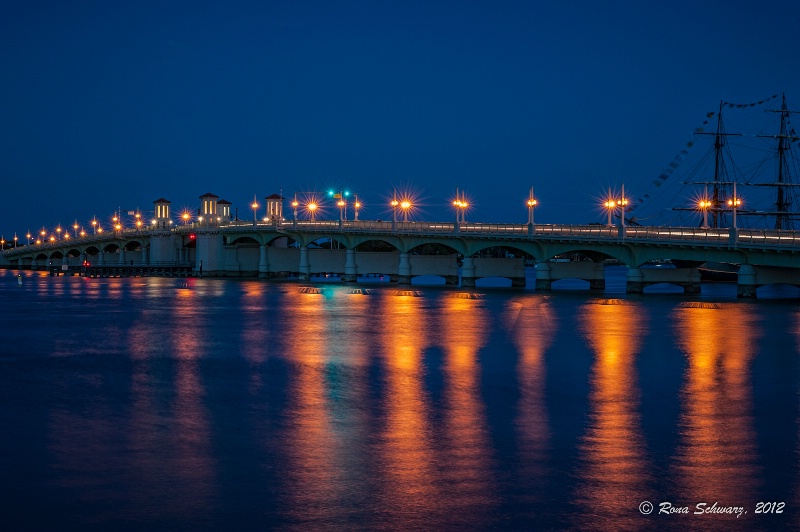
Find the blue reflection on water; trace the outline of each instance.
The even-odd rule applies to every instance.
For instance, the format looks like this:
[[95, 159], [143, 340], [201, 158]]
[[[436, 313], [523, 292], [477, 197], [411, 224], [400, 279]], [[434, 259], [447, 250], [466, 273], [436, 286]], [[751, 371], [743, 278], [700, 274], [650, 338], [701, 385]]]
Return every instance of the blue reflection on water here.
[[[439, 528], [634, 529], [663, 527], [751, 528], [797, 526], [800, 316], [796, 301], [735, 302], [735, 287], [704, 286], [702, 296], [625, 296], [623, 274], [609, 275], [605, 294], [382, 286], [310, 285], [200, 279], [107, 279], [53, 278], [28, 272], [19, 288], [12, 272], [0, 271], [3, 341], [0, 348], [0, 463], [4, 475], [0, 495], [6, 522], [35, 529], [84, 528]], [[637, 507], [643, 499], [689, 506], [703, 500], [747, 506], [751, 512], [740, 521], [724, 517], [641, 516]], [[781, 516], [755, 516], [755, 503], [762, 500], [786, 501], [790, 508]]]

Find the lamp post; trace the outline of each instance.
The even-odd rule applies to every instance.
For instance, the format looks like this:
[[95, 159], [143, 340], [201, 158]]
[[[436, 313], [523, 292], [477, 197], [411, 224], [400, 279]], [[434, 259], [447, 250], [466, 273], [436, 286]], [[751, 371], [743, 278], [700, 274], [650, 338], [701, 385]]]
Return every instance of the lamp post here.
[[298, 209], [299, 203], [297, 199], [297, 195], [295, 192], [294, 199], [291, 204], [293, 208], [293, 226], [296, 227], [297, 225], [298, 213]]
[[607, 209], [608, 213], [608, 220], [607, 224], [609, 227], [613, 226], [612, 219], [612, 213], [616, 206], [616, 201], [612, 199], [608, 199], [603, 205]]
[[736, 187], [736, 183], [735, 181], [733, 186], [734, 192], [732, 198], [728, 199], [727, 203], [732, 209], [733, 229], [737, 229], [737, 208], [739, 208], [741, 204], [741, 198], [737, 197]]
[[358, 221], [358, 214], [360, 207], [361, 209], [362, 204], [359, 202], [357, 194], [353, 196], [355, 200], [354, 203], [354, 221]]
[[73, 226], [74, 232], [74, 236], [77, 237], [79, 225], [78, 226], [77, 220], [75, 220]]
[[315, 214], [318, 208], [318, 207], [317, 203], [313, 202], [312, 202], [307, 205], [307, 208], [310, 213], [312, 222], [315, 221]]
[[390, 204], [392, 207], [392, 212], [393, 216], [392, 221], [392, 230], [396, 230], [397, 218], [397, 208], [399, 204], [396, 195], [396, 190], [393, 195], [393, 198]]
[[259, 206], [256, 200], [256, 195], [254, 195], [254, 199], [252, 204], [251, 205], [252, 210], [253, 208], [254, 214], [254, 218], [253, 225], [256, 226], [257, 222], [257, 211], [259, 207]]
[[412, 204], [408, 199], [404, 199], [406, 200], [401, 201], [400, 206], [403, 211], [403, 223], [408, 222], [408, 214], [413, 205]]
[[625, 212], [628, 204], [628, 200], [625, 194], [624, 183], [622, 186], [622, 192], [621, 197], [617, 202], [621, 212], [620, 217], [621, 222], [621, 227], [625, 228]]
[[18, 241], [18, 237], [16, 233], [16, 231], [13, 238], [14, 242], [14, 248], [18, 247], [17, 246]]
[[346, 219], [346, 203], [344, 199], [340, 198], [337, 203], [338, 208], [339, 206], [340, 215], [339, 219], [340, 223], [344, 220]]
[[29, 230], [28, 231], [26, 234], [27, 241], [27, 245], [30, 246], [31, 242], [32, 235], [31, 234]]
[[98, 223], [95, 216], [94, 218], [93, 216], [91, 223], [93, 227], [93, 231], [96, 236], [97, 233], [97, 227]]
[[183, 219], [185, 227], [186, 226], [187, 226], [190, 220], [191, 216], [189, 213], [190, 212], [184, 212], [182, 213], [181, 218]]
[[456, 198], [453, 202], [456, 212], [456, 230], [460, 229], [460, 223], [466, 223], [465, 212], [468, 206], [468, 202], [466, 201], [466, 197], [463, 192], [459, 196], [459, 191], [460, 190], [456, 189]]
[[698, 201], [698, 207], [703, 213], [703, 221], [702, 228], [709, 228], [708, 221], [708, 210], [711, 206], [711, 202], [708, 198], [704, 198]]
[[533, 187], [530, 188], [529, 197], [526, 203], [528, 210], [528, 226], [534, 226], [534, 209], [537, 204], [537, 200], [535, 198], [534, 194]]
[[61, 236], [62, 229], [59, 224], [59, 226], [57, 226], [56, 231], [59, 239]]

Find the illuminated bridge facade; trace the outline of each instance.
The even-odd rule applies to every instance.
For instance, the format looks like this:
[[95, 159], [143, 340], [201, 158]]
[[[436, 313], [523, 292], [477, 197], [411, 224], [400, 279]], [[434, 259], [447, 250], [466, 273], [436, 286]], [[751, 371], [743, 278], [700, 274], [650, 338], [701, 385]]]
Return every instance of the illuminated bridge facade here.
[[568, 278], [585, 279], [592, 289], [604, 289], [604, 268], [610, 261], [628, 265], [627, 292], [638, 293], [650, 284], [669, 283], [683, 286], [686, 293], [699, 292], [700, 274], [696, 267], [672, 268], [641, 268], [647, 264], [670, 259], [697, 266], [708, 261], [738, 265], [738, 290], [740, 297], [755, 297], [757, 287], [775, 283], [800, 286], [800, 231], [605, 226], [357, 221], [287, 221], [277, 217], [265, 222], [220, 221], [208, 216], [205, 221], [173, 227], [167, 210], [159, 210], [164, 215], [146, 229], [131, 229], [7, 249], [2, 254], [2, 266], [23, 269], [77, 269], [86, 264], [94, 266], [155, 266], [191, 268], [195, 275], [222, 277], [291, 278], [306, 280], [321, 274], [339, 276], [346, 283], [365, 276], [385, 276], [401, 285], [420, 275], [442, 276], [449, 285], [473, 286], [480, 278], [497, 277], [510, 278], [513, 286], [525, 286], [525, 265], [536, 262], [536, 289], [548, 290], [555, 281]]

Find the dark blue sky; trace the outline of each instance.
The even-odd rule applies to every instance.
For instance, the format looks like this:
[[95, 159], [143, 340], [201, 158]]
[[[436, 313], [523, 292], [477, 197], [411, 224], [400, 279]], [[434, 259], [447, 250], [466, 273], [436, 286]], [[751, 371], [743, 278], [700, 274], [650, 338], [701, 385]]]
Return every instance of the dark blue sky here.
[[0, 227], [7, 239], [12, 232], [110, 217], [115, 208], [152, 210], [152, 200], [166, 196], [176, 209], [199, 206], [198, 196], [209, 191], [232, 201], [243, 218], [252, 216], [248, 202], [270, 194], [344, 187], [359, 193], [367, 207], [360, 217], [389, 219], [385, 203], [394, 187], [414, 189], [424, 207], [419, 218], [443, 220], [454, 218], [448, 207], [456, 187], [466, 190], [474, 205], [468, 220], [524, 222], [526, 192], [532, 184], [540, 201], [535, 220], [541, 223], [583, 223], [603, 220], [595, 205], [604, 188], [624, 186], [633, 195], [645, 193], [720, 100], [749, 103], [785, 91], [793, 109], [800, 100], [800, 7], [794, 2], [686, 1], [666, 2], [540, 1], [188, 2], [22, 2], [3, 0], [0, 6], [0, 171], [3, 197]]

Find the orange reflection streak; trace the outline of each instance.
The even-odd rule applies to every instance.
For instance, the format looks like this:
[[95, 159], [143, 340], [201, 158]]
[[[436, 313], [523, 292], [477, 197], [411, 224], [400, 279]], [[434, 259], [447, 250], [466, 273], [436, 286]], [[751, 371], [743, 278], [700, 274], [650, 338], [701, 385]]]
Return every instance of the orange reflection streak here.
[[645, 456], [645, 447], [640, 428], [639, 395], [635, 363], [642, 339], [648, 330], [642, 305], [613, 300], [598, 304], [594, 302], [580, 307], [579, 325], [595, 355], [590, 384], [589, 425], [580, 447], [584, 467], [581, 473], [584, 481], [578, 493], [578, 502], [586, 507], [591, 521], [581, 527], [604, 530], [638, 529], [642, 523], [638, 516], [631, 514], [630, 510], [647, 498], [648, 473], [649, 469]]
[[171, 343], [177, 362], [177, 373], [175, 382], [176, 394], [173, 406], [174, 426], [171, 444], [176, 453], [172, 462], [165, 467], [175, 467], [174, 476], [192, 488], [192, 497], [183, 497], [173, 502], [177, 515], [202, 515], [211, 511], [210, 502], [215, 490], [214, 470], [211, 456], [210, 435], [208, 413], [203, 403], [205, 391], [198, 375], [198, 359], [202, 357], [201, 346], [205, 343], [202, 338], [207, 330], [206, 317], [193, 290], [176, 290], [175, 294]]
[[452, 501], [469, 508], [482, 507], [488, 512], [496, 502], [490, 477], [491, 467], [490, 446], [479, 385], [480, 369], [476, 359], [478, 352], [486, 340], [490, 317], [479, 299], [443, 298], [440, 330], [447, 333], [441, 340], [445, 356], [444, 368], [445, 380], [444, 392], [446, 408], [445, 428], [448, 435], [449, 443], [444, 460], [445, 467], [444, 474], [449, 481], [448, 494]]
[[733, 505], [746, 504], [735, 501], [757, 501], [758, 478], [757, 451], [751, 411], [750, 366], [759, 332], [753, 316], [745, 303], [714, 308], [700, 308], [684, 306], [675, 310], [674, 319], [679, 348], [687, 355], [688, 362], [682, 394], [682, 412], [679, 425], [681, 440], [676, 457], [679, 481], [686, 501], [718, 501]]
[[435, 484], [436, 474], [431, 440], [430, 401], [424, 390], [423, 352], [427, 348], [431, 335], [429, 319], [423, 307], [424, 299], [407, 296], [384, 296], [379, 311], [379, 328], [388, 333], [381, 335], [381, 352], [386, 370], [387, 385], [385, 406], [386, 410], [385, 432], [381, 435], [378, 452], [382, 458], [385, 477], [383, 500], [392, 501], [389, 508], [393, 521], [414, 528], [441, 518], [442, 504], [446, 499]]
[[[352, 488], [365, 483], [352, 481], [362, 470], [358, 461], [367, 458], [360, 455], [355, 443], [367, 438], [365, 424], [358, 413], [365, 365], [358, 363], [363, 357], [357, 346], [351, 356], [344, 330], [337, 334], [340, 319], [352, 319], [357, 326], [367, 326], [368, 312], [354, 310], [349, 305], [359, 305], [357, 298], [348, 298], [347, 305], [322, 295], [289, 290], [284, 297], [286, 307], [292, 309], [292, 331], [287, 335], [286, 354], [292, 364], [287, 419], [287, 436], [283, 439], [293, 443], [287, 450], [287, 474], [285, 495], [289, 500], [290, 516], [311, 526], [331, 523], [341, 516], [350, 496], [354, 495]], [[337, 294], [334, 298], [345, 298], [348, 294]]]
[[555, 315], [546, 299], [539, 297], [529, 297], [509, 304], [504, 317], [504, 323], [508, 324], [510, 335], [520, 355], [517, 367], [520, 390], [520, 399], [518, 408], [517, 427], [519, 435], [523, 473], [527, 478], [540, 476], [545, 472], [544, 463], [550, 447], [550, 429], [545, 404], [545, 382], [546, 372], [544, 354], [552, 342], [554, 333], [558, 326]]
[[[239, 307], [243, 313], [243, 325], [241, 329], [241, 345], [242, 355], [252, 366], [259, 366], [264, 363], [268, 354], [268, 329], [267, 322], [269, 318], [264, 301], [264, 285], [260, 282], [249, 282], [242, 284], [243, 291]], [[261, 374], [256, 372], [253, 376]]]

